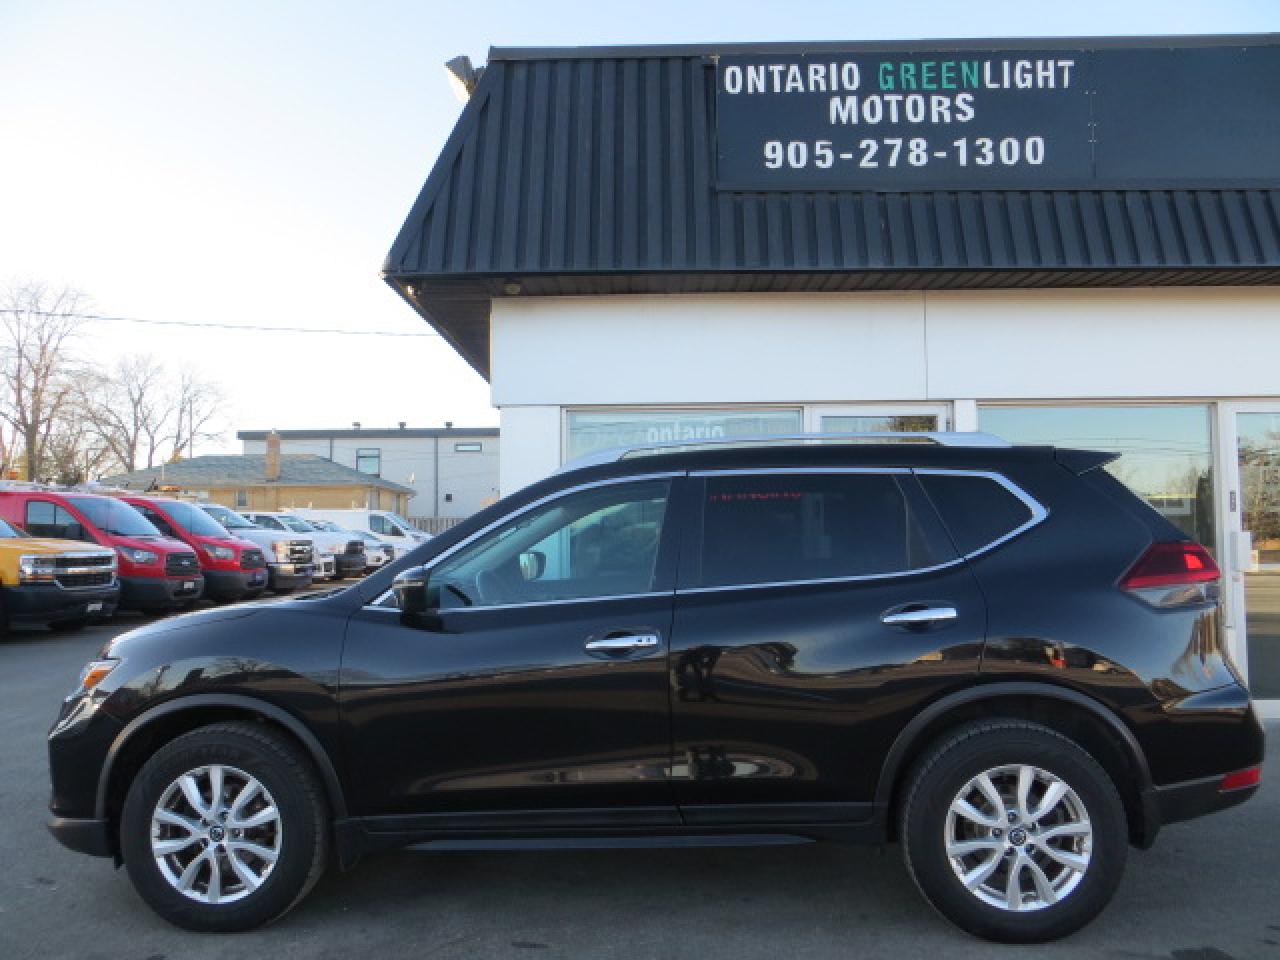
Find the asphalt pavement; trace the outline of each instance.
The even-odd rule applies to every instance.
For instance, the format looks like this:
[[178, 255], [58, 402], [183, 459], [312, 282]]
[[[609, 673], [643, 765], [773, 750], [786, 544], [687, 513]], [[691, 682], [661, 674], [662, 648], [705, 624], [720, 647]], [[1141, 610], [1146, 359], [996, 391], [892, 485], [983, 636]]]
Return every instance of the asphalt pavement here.
[[35, 958], [138, 960], [385, 958], [682, 958], [712, 960], [855, 958], [1107, 958], [1111, 960], [1280, 960], [1280, 789], [1269, 782], [1250, 803], [1210, 818], [1166, 828], [1153, 851], [1131, 851], [1127, 873], [1112, 906], [1093, 925], [1065, 941], [1034, 948], [990, 946], [949, 927], [917, 894], [902, 865], [898, 850], [821, 845], [744, 849], [385, 855], [368, 858], [346, 875], [331, 870], [303, 904], [271, 927], [245, 935], [195, 935], [169, 926], [146, 908], [111, 862], [70, 853], [45, 831], [48, 780], [44, 735], [82, 665], [120, 625], [64, 635], [32, 630], [0, 645], [0, 960]]

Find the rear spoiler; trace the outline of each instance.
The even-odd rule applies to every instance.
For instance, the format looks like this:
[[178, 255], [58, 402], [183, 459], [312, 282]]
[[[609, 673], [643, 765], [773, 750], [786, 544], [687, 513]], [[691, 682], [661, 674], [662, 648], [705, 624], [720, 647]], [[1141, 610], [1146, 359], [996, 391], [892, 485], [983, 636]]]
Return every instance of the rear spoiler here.
[[1098, 451], [1058, 448], [1054, 454], [1056, 461], [1068, 470], [1078, 475], [1083, 474], [1117, 460], [1121, 455], [1119, 453]]

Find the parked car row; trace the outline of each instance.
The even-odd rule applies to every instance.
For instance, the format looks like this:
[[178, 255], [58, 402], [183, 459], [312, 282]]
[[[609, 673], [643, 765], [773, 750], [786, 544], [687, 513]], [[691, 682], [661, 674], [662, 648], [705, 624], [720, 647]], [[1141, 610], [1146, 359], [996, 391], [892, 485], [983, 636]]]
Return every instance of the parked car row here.
[[[95, 492], [30, 484], [9, 484], [0, 488], [0, 632], [12, 624], [47, 625], [56, 629], [75, 629], [124, 609], [159, 614], [192, 608], [202, 597], [219, 604], [253, 599], [268, 591], [283, 594], [311, 586], [316, 581], [360, 577], [402, 555], [399, 548], [366, 529], [346, 530], [337, 519], [318, 520], [317, 525], [289, 511], [251, 511], [246, 516], [221, 505], [131, 492]], [[364, 527], [381, 511], [353, 511], [365, 515]]]

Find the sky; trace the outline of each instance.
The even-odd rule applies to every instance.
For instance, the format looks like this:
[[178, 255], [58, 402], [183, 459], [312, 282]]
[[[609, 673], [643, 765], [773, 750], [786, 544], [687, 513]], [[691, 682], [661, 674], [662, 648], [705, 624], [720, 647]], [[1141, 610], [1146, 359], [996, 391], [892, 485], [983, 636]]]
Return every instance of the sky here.
[[896, 0], [892, 3], [647, 0], [643, 3], [567, 2], [353, 2], [144, 0], [104, 2], [0, 0], [0, 288], [28, 279], [84, 290], [97, 313], [156, 321], [379, 331], [413, 336], [358, 336], [183, 328], [113, 321], [92, 323], [78, 349], [88, 359], [107, 362], [126, 354], [149, 353], [170, 369], [190, 368], [222, 387], [224, 433], [195, 452], [235, 451], [237, 429], [385, 426], [491, 425], [497, 423], [487, 384], [381, 281], [380, 265], [461, 109], [446, 79], [443, 62], [463, 52], [482, 65], [489, 47], [737, 41], [823, 41], [919, 38], [1263, 32], [1280, 30], [1280, 1], [1075, 0], [1071, 3]]

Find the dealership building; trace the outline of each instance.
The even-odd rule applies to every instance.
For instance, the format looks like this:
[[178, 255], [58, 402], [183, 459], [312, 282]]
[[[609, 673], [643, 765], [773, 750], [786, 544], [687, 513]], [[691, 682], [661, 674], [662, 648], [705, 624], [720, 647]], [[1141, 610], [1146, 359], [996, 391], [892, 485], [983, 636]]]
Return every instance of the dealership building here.
[[594, 449], [641, 442], [804, 432], [985, 430], [1015, 442], [1047, 442], [1120, 451], [1112, 470], [1169, 518], [1213, 549], [1225, 571], [1227, 640], [1258, 696], [1280, 706], [1280, 107], [1280, 36], [939, 41], [912, 43], [493, 49], [483, 70], [464, 76], [471, 95], [386, 261], [385, 278], [491, 385], [501, 424], [500, 488], [507, 493]]

